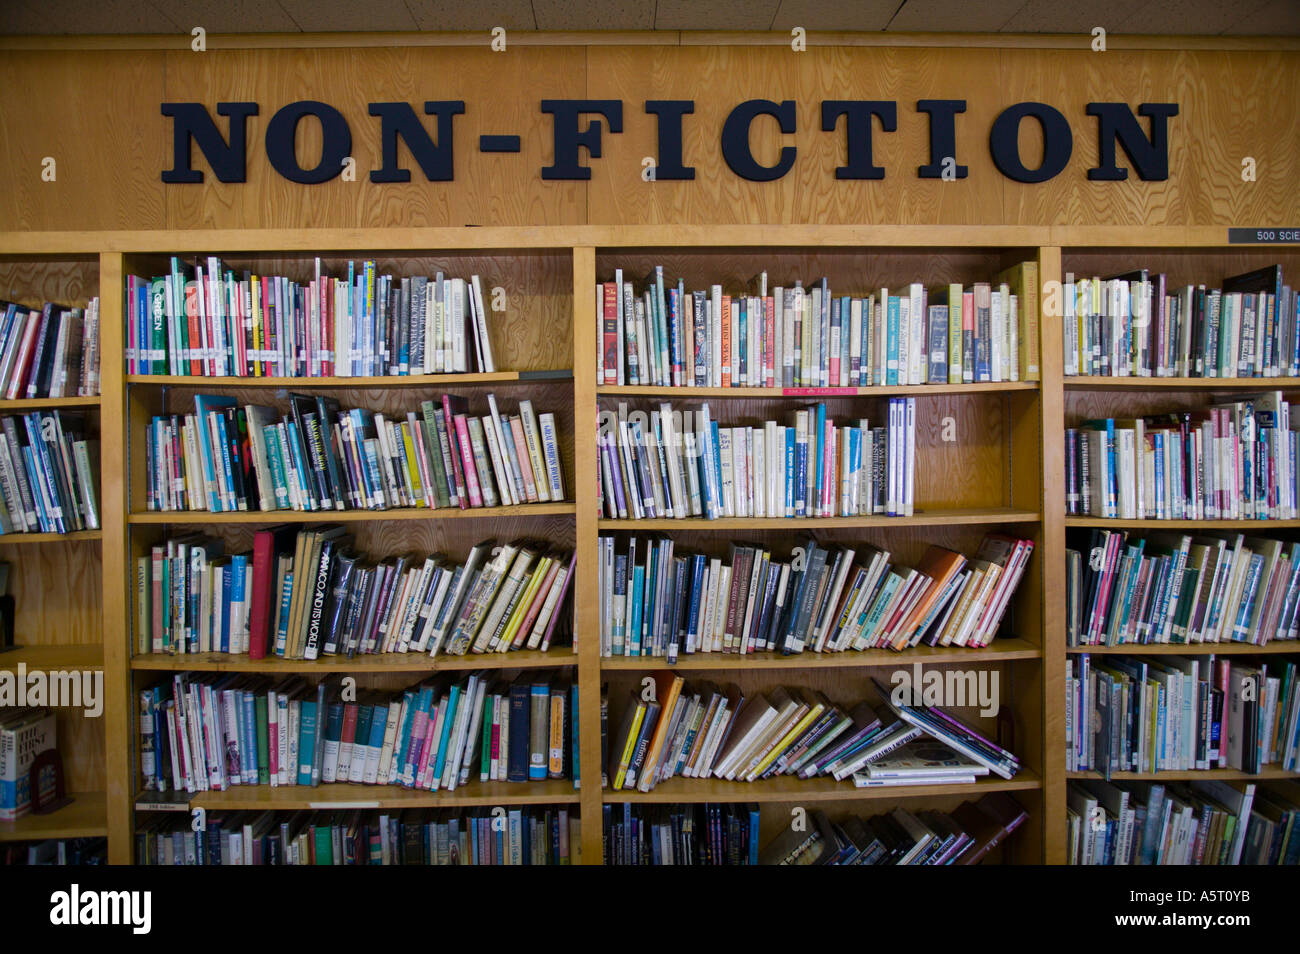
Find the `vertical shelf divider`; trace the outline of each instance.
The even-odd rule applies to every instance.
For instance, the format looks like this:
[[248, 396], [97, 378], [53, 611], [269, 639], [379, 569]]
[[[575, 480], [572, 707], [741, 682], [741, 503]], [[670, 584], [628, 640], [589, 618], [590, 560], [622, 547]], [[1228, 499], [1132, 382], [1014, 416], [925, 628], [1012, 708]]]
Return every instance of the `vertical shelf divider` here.
[[134, 773], [131, 761], [130, 731], [132, 724], [128, 636], [130, 615], [128, 556], [126, 535], [127, 479], [123, 291], [124, 258], [120, 252], [101, 252], [99, 266], [101, 399], [100, 430], [101, 489], [102, 633], [103, 646], [106, 800], [108, 859], [113, 865], [133, 862], [132, 805]]
[[1061, 247], [1047, 245], [1038, 249], [1040, 300], [1040, 402], [1043, 442], [1041, 457], [1042, 475], [1042, 552], [1039, 559], [1043, 582], [1042, 628], [1043, 812], [1044, 837], [1042, 863], [1066, 864], [1065, 694], [1065, 560], [1063, 427], [1064, 428]]
[[597, 469], [596, 446], [597, 410], [594, 356], [596, 352], [596, 318], [593, 298], [596, 278], [594, 246], [573, 247], [573, 391], [575, 536], [577, 577], [574, 582], [574, 634], [578, 644], [581, 838], [583, 864], [603, 864], [600, 703], [601, 667], [598, 620], [599, 595], [597, 591]]

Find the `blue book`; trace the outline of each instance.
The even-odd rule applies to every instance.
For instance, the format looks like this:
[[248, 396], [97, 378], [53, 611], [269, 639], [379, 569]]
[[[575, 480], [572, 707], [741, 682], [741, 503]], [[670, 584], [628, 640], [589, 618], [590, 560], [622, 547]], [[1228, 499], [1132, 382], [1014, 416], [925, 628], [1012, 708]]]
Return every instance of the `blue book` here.
[[439, 743], [438, 755], [435, 765], [435, 780], [441, 779], [446, 768], [448, 743], [451, 728], [457, 709], [462, 697], [462, 688], [460, 684], [453, 684], [448, 695], [447, 710], [447, 716], [443, 721], [442, 731]]
[[[402, 761], [397, 782], [404, 787], [413, 787], [415, 779], [416, 762], [424, 748], [429, 745], [428, 733], [432, 732], [430, 713], [435, 703], [432, 687], [422, 687], [416, 697], [414, 718], [412, 720], [412, 735], [403, 741]], [[425, 736], [420, 746], [413, 736], [415, 721], [422, 716], [426, 719]]]
[[900, 308], [898, 296], [888, 296], [887, 307], [885, 381], [885, 385], [897, 385], [899, 381], [899, 336]]
[[569, 719], [571, 743], [571, 763], [573, 786], [575, 790], [580, 788], [580, 751], [578, 726], [579, 722], [579, 687], [576, 681], [571, 684], [569, 706]]
[[639, 645], [642, 616], [642, 603], [645, 581], [645, 569], [642, 565], [638, 564], [633, 567], [632, 575], [631, 602], [629, 617], [627, 641], [624, 645], [622, 650], [624, 655], [632, 655], [632, 646], [634, 642]]
[[796, 443], [794, 427], [786, 426], [785, 431], [785, 453], [784, 457], [785, 497], [786, 516], [794, 516], [794, 493], [796, 468], [795, 451]]
[[[1164, 493], [1165, 479], [1164, 454], [1164, 434], [1158, 430], [1153, 436], [1155, 453], [1154, 458], [1154, 491], [1156, 516], [1160, 519], [1167, 519], [1172, 515], [1164, 510], [1168, 504]], [[1137, 517], [1142, 518], [1144, 514], [1138, 512]], [[1139, 452], [1143, 451], [1139, 447]]]
[[254, 693], [246, 691], [239, 691], [237, 698], [241, 704], [240, 708], [245, 730], [246, 749], [241, 741], [241, 753], [243, 753], [242, 767], [246, 783], [257, 784], [259, 766], [258, 757], [258, 735]]
[[759, 825], [760, 812], [757, 804], [751, 804], [746, 807], [749, 827], [748, 836], [748, 856], [747, 863], [752, 866], [758, 865], [760, 836]]
[[736, 349], [738, 367], [735, 372], [736, 380], [748, 387], [751, 383], [748, 378], [748, 319], [747, 308], [748, 300], [742, 297], [735, 300], [733, 307], [737, 315], [736, 327], [737, 340]]
[[812, 476], [809, 498], [809, 510], [815, 514], [819, 514], [821, 509], [826, 448], [825, 432], [826, 416], [826, 405], [820, 401], [816, 406], [815, 424], [816, 430], [815, 435], [816, 447], [815, 470]]
[[677, 288], [668, 288], [667, 293], [667, 306], [668, 354], [670, 365], [671, 375], [670, 384], [678, 384], [682, 366], [682, 357], [679, 346], [681, 330], [680, 299]]
[[[232, 555], [229, 574], [232, 578], [231, 583], [231, 604], [245, 606], [249, 595], [246, 591], [248, 563], [248, 556], [244, 554]], [[240, 653], [247, 649], [243, 644], [243, 632], [236, 632], [231, 635], [238, 644]], [[242, 615], [245, 621], [247, 620], [246, 608]]]
[[[205, 486], [208, 491], [209, 509], [213, 512], [222, 512], [223, 504], [218, 488], [217, 468], [221, 465], [213, 458], [213, 443], [214, 435], [210, 426], [209, 413], [216, 410], [220, 419], [225, 419], [220, 409], [237, 406], [236, 398], [230, 397], [198, 394], [194, 397], [198, 430], [199, 455], [203, 464]], [[228, 479], [230, 475], [228, 461], [223, 471]], [[219, 435], [224, 439], [224, 431]]]
[[[841, 346], [840, 350], [841, 370], [841, 380], [845, 381], [849, 386], [856, 385], [856, 376], [852, 371], [851, 337], [852, 329], [852, 299], [845, 295], [841, 300]], [[832, 382], [834, 386], [839, 382]]]
[[404, 767], [407, 748], [410, 741], [411, 728], [414, 720], [417, 700], [417, 692], [409, 690], [403, 693], [403, 707], [401, 711], [401, 719], [395, 741], [393, 758], [389, 772], [389, 779], [379, 779], [380, 783], [400, 780], [401, 772]]
[[299, 763], [297, 785], [310, 786], [312, 782], [313, 767], [312, 763], [315, 750], [315, 742], [317, 727], [317, 705], [315, 700], [304, 698], [301, 703], [299, 741]]
[[287, 631], [289, 623], [289, 613], [293, 589], [293, 571], [286, 571], [282, 588], [275, 641], [275, 654], [281, 656], [285, 654], [287, 643]]
[[231, 611], [233, 592], [233, 564], [226, 564], [220, 567], [222, 622], [219, 647], [219, 651], [225, 653], [230, 652], [230, 631]]
[[720, 460], [718, 451], [719, 441], [719, 424], [715, 421], [711, 421], [709, 443], [713, 474], [713, 484], [715, 492], [715, 516], [720, 516], [721, 512], [720, 499], [722, 483]]
[[[699, 611], [707, 559], [703, 554], [695, 554], [692, 558], [690, 574], [691, 584], [686, 633], [686, 642], [688, 647], [695, 648], [696, 640], [699, 635], [697, 628], [697, 619]], [[676, 662], [674, 658], [669, 660], [670, 664]]]
[[795, 451], [794, 485], [795, 517], [804, 517], [808, 515], [808, 449], [807, 442], [796, 442]]

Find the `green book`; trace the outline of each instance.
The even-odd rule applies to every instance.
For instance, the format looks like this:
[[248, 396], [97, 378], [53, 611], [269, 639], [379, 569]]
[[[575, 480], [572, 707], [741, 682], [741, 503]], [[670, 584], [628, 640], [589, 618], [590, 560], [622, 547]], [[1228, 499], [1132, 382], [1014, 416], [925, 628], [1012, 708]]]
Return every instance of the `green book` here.
[[257, 726], [258, 783], [262, 785], [269, 785], [269, 737], [267, 697], [264, 693], [258, 693], [255, 698], [255, 714]]

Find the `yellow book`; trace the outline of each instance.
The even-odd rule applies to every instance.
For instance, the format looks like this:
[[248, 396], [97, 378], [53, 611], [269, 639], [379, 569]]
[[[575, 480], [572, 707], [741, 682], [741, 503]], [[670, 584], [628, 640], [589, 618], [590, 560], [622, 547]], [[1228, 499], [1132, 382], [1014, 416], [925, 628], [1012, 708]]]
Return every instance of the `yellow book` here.
[[1034, 261], [1026, 261], [1004, 270], [997, 277], [998, 283], [1006, 283], [1017, 297], [1019, 310], [1019, 325], [1018, 354], [1021, 381], [1037, 381], [1041, 380], [1040, 363], [1040, 310], [1038, 264]]
[[[262, 308], [259, 277], [255, 274], [250, 276], [251, 313], [253, 345], [254, 349], [260, 353], [264, 350], [265, 346], [263, 331]], [[253, 376], [260, 377], [265, 373], [262, 358], [252, 361]]]
[[764, 771], [796, 740], [803, 734], [814, 721], [818, 719], [825, 710], [826, 700], [807, 693], [804, 701], [810, 705], [808, 711], [795, 724], [747, 775], [745, 780], [753, 780], [761, 777]]
[[634, 703], [635, 708], [616, 771], [612, 786], [614, 790], [621, 790], [627, 775], [627, 771], [632, 759], [642, 723], [646, 714], [647, 706], [637, 699]]
[[408, 423], [402, 422], [400, 426], [402, 438], [405, 450], [405, 461], [409, 484], [415, 508], [423, 508], [427, 506], [418, 469], [415, 447]]
[[523, 619], [527, 614], [528, 609], [536, 595], [537, 590], [553, 562], [553, 558], [543, 556], [538, 562], [527, 582], [510, 616], [496, 648], [500, 652], [508, 651]]

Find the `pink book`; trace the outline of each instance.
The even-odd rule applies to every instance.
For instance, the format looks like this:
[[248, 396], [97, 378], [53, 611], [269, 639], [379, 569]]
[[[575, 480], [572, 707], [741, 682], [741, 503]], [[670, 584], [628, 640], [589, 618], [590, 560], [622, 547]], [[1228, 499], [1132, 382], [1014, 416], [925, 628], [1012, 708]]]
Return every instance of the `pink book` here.
[[408, 785], [406, 778], [404, 765], [397, 781], [404, 787], [412, 787], [421, 770], [431, 717], [434, 713], [432, 708], [428, 710], [416, 709], [411, 732], [411, 751], [408, 755], [407, 763], [413, 766], [411, 781]]
[[467, 416], [463, 414], [457, 414], [454, 420], [455, 429], [462, 462], [470, 507], [482, 507], [483, 503], [467, 425]]
[[518, 628], [512, 643], [512, 648], [517, 649], [523, 645], [527, 634], [535, 622], [548, 595], [555, 578], [560, 569], [560, 563], [557, 558], [551, 564], [543, 581], [535, 592], [532, 602]]
[[525, 488], [526, 497], [528, 502], [538, 502], [538, 496], [527, 445], [522, 426], [521, 420], [518, 416], [510, 417], [510, 424]]
[[277, 694], [271, 691], [268, 695], [268, 704], [271, 711], [276, 713], [277, 721], [268, 723], [268, 769], [270, 784], [278, 786], [279, 760], [278, 755], [279, 725], [278, 719], [280, 714], [277, 702]]
[[[541, 644], [541, 651], [545, 652], [549, 649], [552, 637], [562, 613], [567, 595], [573, 580], [576, 557], [576, 550], [570, 559], [562, 590], [550, 619], [547, 630]], [[577, 634], [575, 630], [574, 635], [574, 650], [577, 650]]]

